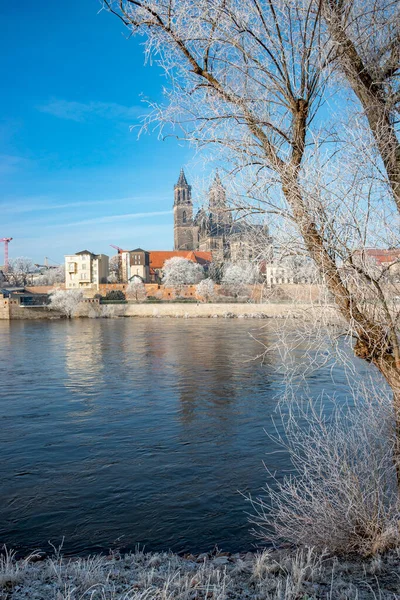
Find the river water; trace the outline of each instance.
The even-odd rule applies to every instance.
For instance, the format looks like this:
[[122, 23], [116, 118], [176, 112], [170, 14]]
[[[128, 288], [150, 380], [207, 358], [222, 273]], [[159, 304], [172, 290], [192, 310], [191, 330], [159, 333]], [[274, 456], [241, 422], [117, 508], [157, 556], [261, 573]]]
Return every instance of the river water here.
[[[36, 548], [49, 549], [48, 540], [57, 546], [64, 537], [65, 553], [84, 553], [118, 548], [124, 550], [145, 545], [146, 550], [208, 551], [217, 543], [220, 549], [234, 551], [252, 549], [256, 541], [251, 534], [246, 513], [250, 508], [239, 492], [258, 495], [267, 477], [262, 461], [272, 470], [288, 468], [286, 455], [269, 453], [273, 448], [264, 430], [271, 430], [271, 420], [283, 383], [281, 354], [275, 350], [263, 361], [254, 358], [261, 352], [260, 339], [268, 346], [276, 339], [265, 322], [212, 319], [133, 319], [0, 322], [0, 543], [24, 551]], [[339, 397], [346, 395], [347, 385], [341, 370], [325, 367], [307, 377], [312, 394], [334, 388]]]

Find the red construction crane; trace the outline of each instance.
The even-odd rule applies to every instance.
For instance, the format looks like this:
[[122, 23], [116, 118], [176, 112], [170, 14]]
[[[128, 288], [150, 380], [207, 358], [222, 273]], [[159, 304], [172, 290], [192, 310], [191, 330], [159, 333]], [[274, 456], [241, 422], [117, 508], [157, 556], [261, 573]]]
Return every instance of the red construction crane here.
[[13, 238], [9, 237], [10, 238], [0, 238], [0, 242], [3, 242], [4, 244], [4, 272], [8, 272], [9, 263], [8, 256], [8, 245], [10, 241], [12, 241]]
[[121, 248], [115, 245], [110, 244], [110, 247], [112, 247], [118, 251], [118, 254], [121, 254], [124, 250]]

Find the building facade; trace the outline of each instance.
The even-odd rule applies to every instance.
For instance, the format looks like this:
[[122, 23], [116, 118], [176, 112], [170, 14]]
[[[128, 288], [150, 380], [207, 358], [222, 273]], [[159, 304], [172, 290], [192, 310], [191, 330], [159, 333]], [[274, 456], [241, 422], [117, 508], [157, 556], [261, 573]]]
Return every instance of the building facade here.
[[106, 283], [109, 273], [109, 256], [102, 254], [97, 254], [84, 250], [72, 255], [65, 255], [65, 285], [66, 289], [81, 289], [90, 288], [99, 289], [99, 284]]
[[250, 223], [244, 219], [234, 221], [232, 210], [229, 206], [225, 189], [217, 172], [209, 191], [208, 202], [194, 216], [191, 189], [182, 169], [178, 181], [174, 188], [174, 250], [178, 251], [187, 250], [199, 251], [212, 253], [213, 261], [218, 262], [248, 260], [257, 259], [257, 251], [256, 244], [263, 238], [263, 253], [267, 244], [273, 250], [267, 226]]
[[123, 251], [120, 253], [121, 261], [121, 277], [123, 282], [128, 282], [132, 280], [136, 277], [141, 279], [143, 283], [150, 283], [150, 253], [140, 248], [137, 249], [129, 251]]

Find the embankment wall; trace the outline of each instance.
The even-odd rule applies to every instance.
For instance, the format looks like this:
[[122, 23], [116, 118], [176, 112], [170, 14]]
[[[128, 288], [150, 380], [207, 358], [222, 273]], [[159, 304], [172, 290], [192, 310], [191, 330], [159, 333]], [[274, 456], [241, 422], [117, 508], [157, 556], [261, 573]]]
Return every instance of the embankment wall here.
[[[248, 294], [254, 302], [258, 302], [267, 303], [271, 301], [281, 301], [312, 302], [316, 301], [325, 293], [323, 287], [319, 285], [303, 284], [282, 284], [271, 288], [261, 285], [249, 286]], [[161, 300], [174, 300], [177, 295], [174, 289], [165, 287], [158, 284], [145, 284], [146, 293], [147, 297], [155, 297]], [[113, 290], [119, 290], [125, 293], [129, 284], [120, 283], [122, 284], [100, 284], [99, 289], [93, 288], [83, 288], [82, 290], [86, 298], [92, 298], [97, 294], [104, 296], [109, 292]], [[56, 288], [64, 288], [63, 284], [54, 286], [27, 286], [26, 291], [39, 294], [46, 294], [52, 291]], [[193, 285], [183, 286], [178, 295], [184, 298], [196, 298], [196, 286]], [[226, 297], [229, 302], [228, 292], [220, 285], [215, 286], [217, 296], [222, 302]]]
[[[192, 304], [166, 303], [157, 305], [145, 304], [131, 304], [125, 305], [125, 311], [119, 316], [134, 317], [148, 317], [205, 318], [225, 318], [229, 317], [244, 318], [290, 318], [310, 320], [314, 320], [319, 317], [318, 308], [309, 304], [292, 304], [288, 303], [282, 304], [273, 304], [269, 303], [255, 304], [244, 303], [224, 304], [213, 303], [207, 304]], [[325, 318], [328, 310], [332, 310], [332, 319], [336, 312], [333, 307], [330, 309], [325, 306], [323, 309]]]

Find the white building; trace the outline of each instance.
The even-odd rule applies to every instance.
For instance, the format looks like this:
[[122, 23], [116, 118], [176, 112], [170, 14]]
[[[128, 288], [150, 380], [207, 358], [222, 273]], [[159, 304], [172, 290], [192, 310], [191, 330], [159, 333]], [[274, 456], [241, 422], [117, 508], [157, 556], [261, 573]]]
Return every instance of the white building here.
[[131, 281], [136, 277], [141, 279], [145, 283], [150, 282], [150, 253], [138, 247], [137, 249], [129, 251], [122, 251], [120, 255], [121, 265], [121, 271], [122, 281], [127, 282]]
[[293, 284], [294, 282], [293, 277], [290, 277], [286, 269], [271, 263], [264, 266], [263, 270], [266, 282], [268, 287], [272, 287], [276, 285], [285, 284]]
[[70, 255], [65, 256], [65, 261], [66, 289], [83, 289], [88, 288], [95, 289], [99, 289], [99, 284], [106, 283], [109, 273], [109, 256], [102, 254], [94, 254], [86, 250]]

